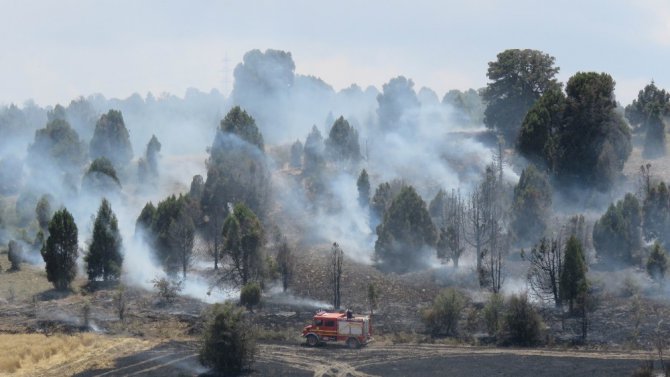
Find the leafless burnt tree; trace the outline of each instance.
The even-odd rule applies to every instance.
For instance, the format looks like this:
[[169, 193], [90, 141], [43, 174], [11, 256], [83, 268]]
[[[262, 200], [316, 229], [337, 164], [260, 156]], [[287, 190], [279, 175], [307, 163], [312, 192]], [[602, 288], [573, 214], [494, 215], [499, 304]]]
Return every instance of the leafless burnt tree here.
[[543, 237], [538, 244], [534, 245], [528, 254], [522, 252], [522, 258], [528, 260], [530, 264], [527, 276], [528, 283], [532, 294], [537, 298], [544, 301], [553, 301], [556, 307], [560, 307], [561, 303], [559, 294], [560, 272], [562, 270], [563, 258], [563, 252], [560, 238], [549, 238]]

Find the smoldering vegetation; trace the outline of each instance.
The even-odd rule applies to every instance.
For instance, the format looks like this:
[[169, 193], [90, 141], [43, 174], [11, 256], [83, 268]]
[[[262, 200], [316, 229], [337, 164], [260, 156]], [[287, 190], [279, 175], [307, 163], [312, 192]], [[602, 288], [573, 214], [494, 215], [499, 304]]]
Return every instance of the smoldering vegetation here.
[[[19, 107], [12, 104], [2, 109], [3, 140], [1, 160], [3, 188], [3, 244], [14, 238], [35, 245], [39, 230], [46, 231], [46, 223], [40, 229], [35, 222], [35, 208], [40, 198], [48, 194], [48, 209], [69, 208], [82, 230], [82, 249], [90, 236], [91, 218], [103, 196], [108, 198], [118, 215], [121, 234], [127, 244], [135, 242], [135, 221], [144, 202], [157, 203], [172, 194], [187, 193], [193, 175], [206, 176], [207, 152], [214, 148], [221, 137], [216, 125], [233, 105], [239, 105], [253, 117], [268, 146], [262, 158], [272, 174], [272, 206], [296, 221], [294, 229], [302, 229], [310, 242], [342, 241], [348, 254], [360, 261], [371, 262], [376, 218], [371, 221], [369, 210], [358, 205], [356, 181], [362, 167], [370, 170], [372, 188], [383, 182], [402, 179], [413, 184], [428, 198], [440, 187], [470, 187], [478, 178], [490, 156], [489, 147], [476, 138], [485, 131], [468, 113], [479, 109], [453, 106], [446, 100], [442, 102], [426, 87], [421, 92], [425, 104], [420, 103], [411, 80], [401, 77], [393, 79], [380, 91], [372, 86], [364, 90], [356, 85], [338, 92], [318, 78], [296, 74], [290, 53], [250, 51], [236, 69], [234, 91], [228, 99], [215, 90], [207, 93], [189, 89], [183, 98], [167, 94], [157, 97], [150, 93], [143, 97], [137, 94], [123, 100], [107, 99], [99, 94], [74, 99], [69, 105], [40, 108], [30, 101]], [[357, 149], [348, 156], [329, 134], [337, 116], [348, 123], [352, 132], [350, 144]], [[295, 180], [288, 163], [288, 148], [295, 140], [306, 145], [304, 156], [298, 155], [298, 171], [303, 170], [306, 179]], [[134, 243], [125, 255], [152, 254]], [[310, 130], [321, 134], [321, 139], [307, 145]], [[39, 247], [26, 248], [26, 255], [34, 255]], [[307, 174], [311, 164], [315, 165], [313, 178]], [[144, 266], [150, 258], [139, 263]]]
[[[13, 242], [23, 261], [47, 264], [55, 212], [67, 208], [78, 228], [75, 251], [77, 273], [93, 282], [112, 280], [173, 295], [188, 295], [209, 303], [238, 298], [244, 287], [258, 282], [272, 302], [339, 309], [339, 301], [329, 302], [340, 284], [332, 277], [316, 294], [301, 286], [301, 296], [291, 291], [294, 281], [312, 283], [313, 269], [298, 270], [301, 253], [319, 251], [328, 274], [337, 275], [336, 251], [341, 249], [348, 263], [376, 270], [400, 279], [429, 275], [435, 285], [461, 290], [435, 295], [435, 303], [420, 316], [430, 336], [453, 336], [456, 332], [439, 324], [447, 302], [463, 308], [466, 301], [495, 312], [498, 294], [507, 295], [506, 310], [518, 309], [540, 328], [534, 310], [541, 309], [545, 319], [572, 323], [575, 337], [585, 342], [603, 296], [644, 297], [665, 303], [670, 200], [664, 176], [656, 173], [655, 163], [663, 163], [664, 147], [654, 144], [648, 132], [665, 135], [665, 123], [670, 112], [667, 93], [651, 84], [625, 111], [614, 97], [614, 79], [605, 73], [577, 73], [565, 83], [557, 82], [554, 58], [535, 50], [506, 50], [490, 63], [488, 87], [438, 94], [429, 88], [416, 88], [410, 77], [393, 77], [380, 88], [352, 86], [338, 91], [317, 77], [298, 74], [290, 52], [252, 50], [234, 70], [235, 82], [231, 95], [190, 89], [181, 97], [169, 94], [135, 94], [125, 99], [107, 99], [101, 93], [78, 98], [66, 105], [40, 107], [31, 102], [0, 108], [0, 245]], [[91, 268], [97, 238], [110, 234], [108, 243], [123, 257], [108, 258]], [[649, 164], [625, 170], [628, 158], [644, 137]], [[504, 63], [508, 60], [533, 63], [528, 74]], [[114, 216], [101, 221], [103, 199], [107, 199]], [[501, 336], [501, 327], [496, 324], [488, 336]], [[510, 341], [530, 345], [540, 341], [536, 333], [531, 341]]]

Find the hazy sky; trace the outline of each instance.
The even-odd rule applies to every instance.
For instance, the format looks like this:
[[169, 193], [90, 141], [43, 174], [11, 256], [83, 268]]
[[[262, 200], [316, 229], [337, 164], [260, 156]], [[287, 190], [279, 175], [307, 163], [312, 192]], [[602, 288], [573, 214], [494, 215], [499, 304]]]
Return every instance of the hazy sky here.
[[[522, 0], [420, 1], [290, 0], [264, 1], [242, 0], [229, 1], [57, 0], [0, 0], [0, 104], [21, 103], [31, 98], [41, 105], [64, 104], [76, 96], [101, 93], [108, 97], [126, 97], [134, 92], [159, 94], [165, 91], [182, 96], [189, 86], [203, 90], [232, 88], [232, 69], [247, 50], [272, 48], [290, 51], [296, 63], [296, 72], [320, 77], [339, 90], [355, 82], [362, 86], [383, 84], [400, 73], [413, 79], [417, 89], [427, 85], [441, 96], [449, 89], [485, 86], [487, 63], [506, 48], [527, 48], [538, 49], [555, 56], [563, 82], [577, 71], [603, 71], [611, 74], [617, 82], [617, 98], [626, 105], [652, 77], [662, 88], [670, 89], [670, 0], [608, 0], [552, 1]], [[225, 56], [229, 59], [229, 84], [225, 78]]]

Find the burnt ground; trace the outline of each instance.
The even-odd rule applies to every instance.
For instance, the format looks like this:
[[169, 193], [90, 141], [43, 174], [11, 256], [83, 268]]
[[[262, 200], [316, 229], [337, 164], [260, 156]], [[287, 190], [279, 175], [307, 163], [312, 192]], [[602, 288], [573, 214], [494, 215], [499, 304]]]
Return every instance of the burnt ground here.
[[[580, 322], [575, 318], [562, 319], [550, 306], [541, 310], [545, 326], [543, 346], [535, 349], [496, 348], [486, 335], [482, 311], [487, 295], [467, 283], [468, 270], [464, 268], [461, 272], [430, 270], [406, 275], [386, 274], [372, 267], [346, 260], [342, 292], [343, 302], [357, 312], [367, 312], [366, 287], [371, 283], [379, 288], [379, 304], [375, 311], [373, 326], [378, 342], [355, 352], [334, 344], [313, 349], [301, 345], [300, 330], [310, 321], [315, 309], [329, 300], [328, 269], [322, 257], [330, 245], [302, 250], [298, 267], [303, 273], [295, 277], [290, 295], [274, 294], [264, 297], [261, 306], [247, 316], [259, 331], [259, 353], [250, 376], [572, 376], [629, 376], [643, 361], [656, 356], [653, 341], [660, 320], [670, 316], [670, 307], [666, 301], [650, 294], [643, 294], [636, 311], [631, 298], [605, 290], [600, 292], [597, 308], [590, 315], [589, 337], [585, 345], [579, 342]], [[154, 293], [127, 286], [127, 314], [123, 322], [116, 317], [114, 301], [115, 288], [108, 287], [91, 292], [82, 289], [61, 296], [47, 289], [34, 296], [22, 295], [0, 305], [0, 333], [20, 334], [27, 333], [77, 333], [83, 331], [95, 331], [112, 337], [119, 336], [151, 341], [158, 345], [145, 351], [108, 354], [109, 363], [102, 363], [93, 370], [70, 369], [79, 376], [181, 376], [206, 374], [207, 370], [197, 360], [197, 340], [203, 329], [204, 314], [209, 305], [192, 298], [180, 297], [173, 303], [163, 305]], [[439, 290], [446, 286], [457, 286], [467, 297], [467, 304], [459, 322], [459, 337], [432, 339], [425, 333], [421, 319], [421, 309], [428, 307]], [[670, 327], [663, 322], [660, 335], [670, 340]], [[83, 309], [88, 306], [91, 324], [87, 327], [83, 320]]]
[[[259, 344], [258, 356], [252, 370], [246, 376], [313, 376], [317, 377], [358, 376], [451, 376], [558, 376], [630, 376], [647, 357], [642, 354], [599, 353], [582, 353], [541, 350], [507, 349], [489, 349], [458, 347], [439, 345], [371, 345], [359, 350], [352, 350], [336, 345], [329, 345], [316, 348], [309, 348], [299, 344], [275, 343]], [[80, 377], [123, 376], [161, 376], [166, 377], [207, 375], [207, 370], [197, 362], [197, 344], [190, 342], [169, 342], [138, 354], [117, 359], [113, 368], [87, 371], [76, 375]]]

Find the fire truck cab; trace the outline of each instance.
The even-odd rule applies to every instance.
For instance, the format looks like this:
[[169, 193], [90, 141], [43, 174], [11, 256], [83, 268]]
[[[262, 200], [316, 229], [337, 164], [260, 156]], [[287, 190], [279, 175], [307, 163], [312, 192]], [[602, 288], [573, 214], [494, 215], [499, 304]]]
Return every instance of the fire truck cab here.
[[353, 315], [345, 313], [319, 311], [313, 318], [312, 324], [305, 326], [302, 333], [302, 337], [306, 338], [307, 345], [314, 346], [324, 342], [333, 342], [344, 341], [349, 348], [358, 348], [369, 343], [373, 340], [369, 316]]

